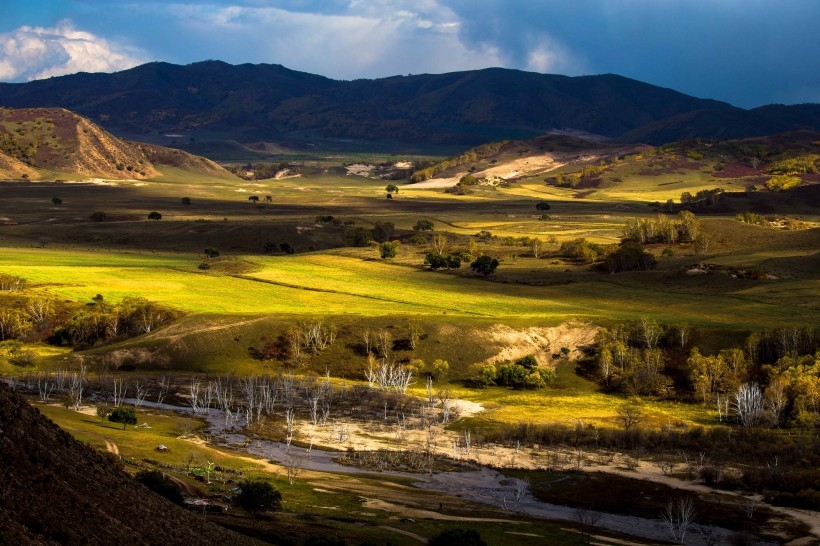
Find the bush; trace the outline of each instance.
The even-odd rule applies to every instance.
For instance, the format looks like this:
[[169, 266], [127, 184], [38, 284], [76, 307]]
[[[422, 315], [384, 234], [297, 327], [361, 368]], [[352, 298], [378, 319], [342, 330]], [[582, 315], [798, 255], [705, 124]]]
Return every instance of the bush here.
[[241, 491], [234, 500], [236, 504], [253, 515], [259, 512], [276, 510], [280, 509], [282, 496], [280, 492], [267, 482], [258, 480], [244, 480], [238, 485]]
[[499, 260], [486, 255], [477, 258], [470, 266], [472, 270], [486, 277], [487, 276], [495, 272], [499, 264]]
[[399, 241], [393, 241], [391, 242], [384, 242], [379, 245], [379, 249], [380, 255], [382, 259], [390, 259], [395, 258], [398, 252], [399, 245]]
[[141, 470], [135, 475], [135, 479], [144, 485], [149, 489], [178, 505], [182, 505], [184, 502], [180, 487], [168, 477], [161, 472], [156, 470]]
[[34, 366], [37, 359], [37, 353], [29, 350], [16, 350], [9, 357], [9, 362], [15, 366], [26, 367]]

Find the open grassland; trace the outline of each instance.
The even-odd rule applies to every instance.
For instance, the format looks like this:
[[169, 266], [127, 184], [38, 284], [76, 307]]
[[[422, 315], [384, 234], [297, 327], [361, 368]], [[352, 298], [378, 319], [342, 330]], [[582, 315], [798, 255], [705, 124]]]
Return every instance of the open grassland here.
[[[665, 322], [686, 321], [703, 326], [766, 327], [775, 319], [781, 324], [816, 322], [820, 311], [812, 296], [818, 288], [815, 278], [786, 278], [769, 281], [750, 281], [719, 274], [687, 278], [679, 270], [611, 275], [583, 272], [570, 278], [562, 271], [538, 268], [546, 260], [524, 259], [492, 281], [468, 274], [456, 275], [372, 259], [327, 252], [285, 256], [244, 256], [241, 275], [213, 274], [196, 269], [201, 259], [195, 255], [94, 250], [81, 251], [55, 248], [6, 248], [0, 255], [0, 271], [26, 278], [35, 290], [85, 302], [98, 293], [115, 302], [129, 296], [142, 296], [187, 312], [212, 314], [371, 315], [457, 315], [481, 317], [534, 317], [558, 322], [572, 318], [596, 321], [632, 320], [647, 314]], [[817, 259], [806, 250], [797, 250], [724, 257], [726, 264], [744, 265], [786, 258]]]

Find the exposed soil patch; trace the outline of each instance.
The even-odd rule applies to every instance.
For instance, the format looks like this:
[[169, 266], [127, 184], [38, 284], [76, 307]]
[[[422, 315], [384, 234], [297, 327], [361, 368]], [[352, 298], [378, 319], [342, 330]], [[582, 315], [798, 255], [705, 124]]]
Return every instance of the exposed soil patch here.
[[563, 348], [569, 349], [568, 358], [573, 359], [580, 358], [583, 348], [593, 343], [599, 329], [589, 324], [577, 322], [568, 322], [556, 327], [534, 327], [518, 330], [502, 325], [496, 325], [489, 329], [488, 333], [491, 338], [503, 347], [498, 354], [486, 361], [492, 363], [519, 359], [528, 355], [534, 355], [540, 365], [552, 365], [554, 360], [553, 355], [561, 354]]

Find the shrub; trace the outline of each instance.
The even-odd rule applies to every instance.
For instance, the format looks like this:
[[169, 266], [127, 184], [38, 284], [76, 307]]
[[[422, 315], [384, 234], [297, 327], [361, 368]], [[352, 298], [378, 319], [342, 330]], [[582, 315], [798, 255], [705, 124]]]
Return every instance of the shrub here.
[[239, 485], [241, 492], [235, 497], [235, 503], [242, 508], [254, 515], [259, 512], [281, 509], [282, 494], [269, 483], [261, 480], [244, 480]]
[[182, 505], [184, 502], [182, 494], [178, 485], [160, 471], [156, 470], [143, 470], [136, 473], [135, 479], [144, 485], [149, 489], [178, 505]]

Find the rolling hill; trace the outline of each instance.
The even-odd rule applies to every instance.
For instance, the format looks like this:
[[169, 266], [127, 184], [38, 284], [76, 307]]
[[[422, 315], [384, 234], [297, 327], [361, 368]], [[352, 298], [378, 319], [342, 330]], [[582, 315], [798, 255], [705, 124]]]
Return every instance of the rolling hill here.
[[232, 176], [221, 167], [209, 160], [191, 155], [185, 152], [148, 144], [136, 144], [116, 137], [82, 116], [61, 108], [34, 108], [16, 109], [0, 108], [0, 178], [39, 178], [42, 171], [64, 175], [118, 179], [138, 179], [153, 178], [161, 174], [163, 165], [214, 176]]
[[570, 131], [595, 134], [628, 142], [663, 143], [686, 138], [739, 138], [800, 129], [820, 129], [820, 105], [774, 106], [745, 110], [717, 101], [698, 98], [612, 74], [577, 77], [541, 74], [497, 68], [453, 73], [398, 76], [373, 80], [338, 81], [273, 65], [231, 65], [215, 60], [183, 66], [157, 62], [112, 74], [77, 74], [18, 84], [0, 84], [0, 105], [11, 107], [61, 107], [83, 114], [116, 134], [144, 141], [165, 142], [170, 134], [182, 138], [184, 147], [197, 140], [275, 141], [301, 147], [322, 139], [351, 139], [391, 141], [403, 144], [466, 146], [502, 139], [524, 139], [554, 131]]

